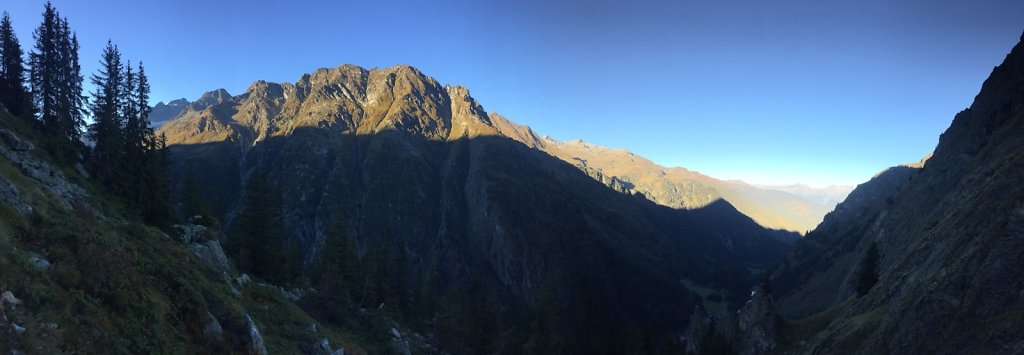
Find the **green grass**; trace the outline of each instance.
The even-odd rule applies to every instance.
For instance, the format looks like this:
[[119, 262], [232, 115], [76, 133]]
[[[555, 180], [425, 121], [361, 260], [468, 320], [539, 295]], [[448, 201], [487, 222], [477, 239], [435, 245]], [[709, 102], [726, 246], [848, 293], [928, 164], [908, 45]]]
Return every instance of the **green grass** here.
[[[315, 321], [296, 305], [284, 299], [276, 292], [263, 292], [250, 286], [240, 299], [217, 277], [207, 271], [178, 240], [126, 213], [122, 204], [66, 167], [61, 168], [68, 179], [88, 189], [87, 205], [77, 205], [71, 211], [61, 207], [59, 198], [25, 176], [6, 159], [0, 157], [0, 176], [11, 181], [35, 211], [29, 216], [22, 216], [6, 203], [0, 203], [0, 291], [10, 291], [24, 303], [16, 309], [4, 311], [9, 319], [27, 329], [21, 336], [0, 336], [0, 350], [17, 349], [31, 353], [63, 353], [86, 352], [163, 354], [226, 353], [237, 351], [245, 336], [244, 316], [247, 312], [255, 319], [271, 353], [299, 353], [298, 340], [330, 339], [333, 347], [344, 346], [349, 353], [366, 353], [358, 346], [360, 339], [332, 327], [314, 334], [303, 333], [307, 326]], [[5, 114], [0, 114], [0, 126], [10, 128], [23, 138], [31, 141], [39, 135], [29, 125]], [[226, 343], [216, 344], [203, 334], [208, 312], [215, 314], [225, 331]], [[49, 270], [38, 270], [28, 263], [28, 252], [39, 253], [53, 264]], [[31, 153], [44, 162], [57, 167], [34, 140], [37, 148]]]

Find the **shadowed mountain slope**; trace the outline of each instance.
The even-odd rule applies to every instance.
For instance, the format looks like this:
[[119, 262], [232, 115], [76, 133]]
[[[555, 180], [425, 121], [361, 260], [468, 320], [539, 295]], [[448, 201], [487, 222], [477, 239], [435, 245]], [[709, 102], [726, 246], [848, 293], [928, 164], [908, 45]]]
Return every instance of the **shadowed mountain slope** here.
[[[1018, 43], [984, 83], [971, 106], [956, 115], [951, 125], [942, 135], [933, 155], [926, 162], [890, 169], [857, 188], [822, 224], [798, 243], [795, 251], [774, 271], [772, 279], [779, 312], [805, 330], [782, 340], [800, 353], [882, 353], [905, 354], [1024, 353], [1024, 298], [1020, 298], [1024, 283], [1024, 175], [1024, 44]], [[813, 318], [818, 327], [805, 328]]]
[[776, 189], [758, 187], [737, 181], [723, 181], [683, 168], [666, 168], [624, 149], [612, 149], [577, 140], [563, 142], [539, 136], [529, 127], [517, 124], [498, 114], [492, 113], [488, 117], [501, 134], [534, 148], [542, 150], [577, 167], [592, 177], [619, 191], [641, 194], [656, 203], [674, 208], [694, 209], [702, 207], [720, 199], [727, 201], [741, 212], [767, 228], [788, 230], [802, 233], [814, 229], [825, 215], [833, 206], [789, 192]]
[[[721, 200], [696, 210], [676, 210], [608, 188], [571, 165], [510, 137], [509, 128], [495, 122], [463, 87], [442, 86], [410, 66], [368, 70], [346, 65], [305, 75], [296, 84], [255, 83], [244, 93], [232, 98], [217, 90], [187, 107], [178, 118], [161, 127], [158, 133], [167, 134], [178, 178], [192, 172], [201, 190], [231, 227], [243, 196], [242, 182], [258, 170], [283, 192], [287, 237], [301, 244], [305, 261], [317, 260], [326, 227], [340, 215], [363, 255], [370, 244], [383, 241], [395, 256], [408, 261], [408, 289], [425, 287], [439, 297], [461, 291], [480, 298], [493, 297], [501, 300], [499, 330], [509, 337], [487, 347], [511, 346], [526, 327], [525, 319], [545, 293], [558, 301], [551, 313], [559, 316], [555, 331], [571, 350], [615, 349], [634, 333], [665, 340], [698, 302], [738, 306], [760, 271], [770, 266], [789, 250], [795, 234], [764, 229]], [[452, 340], [444, 345], [456, 352], [481, 351], [480, 346]], [[482, 285], [471, 292], [467, 285]]]

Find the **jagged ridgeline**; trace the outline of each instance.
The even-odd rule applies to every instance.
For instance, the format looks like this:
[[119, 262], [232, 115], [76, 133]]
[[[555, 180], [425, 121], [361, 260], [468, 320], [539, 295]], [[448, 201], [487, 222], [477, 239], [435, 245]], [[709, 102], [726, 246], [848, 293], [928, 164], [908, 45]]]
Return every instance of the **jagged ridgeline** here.
[[[348, 64], [304, 75], [295, 83], [256, 82], [238, 96], [216, 89], [189, 105], [156, 132], [167, 137], [174, 182], [193, 181], [177, 185], [180, 216], [194, 214], [184, 196], [202, 196], [204, 207], [226, 227], [229, 254], [263, 253], [246, 240], [259, 239], [282, 251], [280, 270], [296, 270], [288, 275], [265, 269], [278, 282], [316, 285], [339, 282], [330, 273], [318, 272], [325, 255], [348, 255], [327, 250], [353, 248], [359, 271], [337, 306], [355, 313], [376, 312], [436, 336], [438, 345], [450, 352], [546, 352], [667, 351], [696, 304], [723, 312], [744, 302], [759, 275], [785, 255], [796, 234], [764, 229], [722, 200], [694, 210], [672, 209], [608, 187], [570, 164], [525, 144], [508, 122], [492, 118], [461, 86], [444, 86], [409, 66], [368, 70]], [[276, 207], [271, 227], [251, 229], [252, 213], [265, 213], [252, 194], [266, 194]], [[268, 237], [264, 229], [278, 229], [282, 232]], [[334, 238], [352, 239], [332, 247]]]

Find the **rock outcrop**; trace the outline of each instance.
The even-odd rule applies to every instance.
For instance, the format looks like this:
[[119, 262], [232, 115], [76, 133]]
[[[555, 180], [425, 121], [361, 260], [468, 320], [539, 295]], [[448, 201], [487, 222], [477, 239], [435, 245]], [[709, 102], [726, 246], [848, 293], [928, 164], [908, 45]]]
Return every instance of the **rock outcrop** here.
[[158, 127], [176, 117], [190, 104], [188, 100], [181, 98], [182, 99], [173, 100], [166, 103], [162, 102], [157, 103], [152, 109], [148, 117], [151, 123], [154, 127]]
[[250, 316], [246, 313], [245, 318], [245, 322], [248, 333], [248, 340], [247, 349], [250, 354], [263, 355], [267, 355], [268, 353], [262, 336], [257, 326]]
[[0, 201], [4, 202], [11, 206], [19, 213], [23, 215], [29, 215], [34, 211], [30, 204], [25, 201], [15, 185], [7, 179], [0, 177]]
[[732, 353], [744, 355], [752, 355], [769, 353], [776, 348], [782, 322], [776, 311], [772, 298], [769, 294], [759, 287], [752, 292], [751, 299], [737, 312], [711, 317], [699, 308], [691, 315], [690, 321], [682, 339], [684, 351], [689, 354], [717, 354]]
[[63, 208], [70, 210], [87, 196], [86, 190], [76, 184], [69, 182], [61, 171], [34, 157], [31, 153], [33, 145], [25, 141], [9, 130], [0, 129], [0, 134], [5, 144], [0, 146], [0, 156], [5, 157], [26, 176], [34, 180], [53, 193], [59, 198]]

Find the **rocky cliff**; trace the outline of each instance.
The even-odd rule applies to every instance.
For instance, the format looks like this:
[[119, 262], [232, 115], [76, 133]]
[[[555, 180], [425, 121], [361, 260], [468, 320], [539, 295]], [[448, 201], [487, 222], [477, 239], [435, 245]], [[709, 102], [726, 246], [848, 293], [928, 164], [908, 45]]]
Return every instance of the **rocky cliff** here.
[[177, 117], [185, 108], [189, 104], [188, 100], [181, 98], [182, 99], [172, 100], [167, 103], [159, 102], [153, 107], [148, 117], [153, 127], [158, 127], [170, 120]]
[[772, 274], [779, 313], [789, 319], [789, 333], [780, 338], [787, 351], [803, 353], [882, 353], [905, 354], [1024, 353], [1024, 299], [1021, 292], [1024, 287], [1024, 189], [1020, 182], [1024, 180], [1024, 44], [1018, 44], [984, 83], [972, 106], [957, 114], [927, 162], [889, 169], [856, 189], [822, 224], [797, 244], [797, 248]]
[[[698, 302], [738, 306], [754, 281], [754, 274], [779, 260], [796, 236], [790, 233], [766, 230], [722, 201], [694, 210], [675, 210], [607, 187], [573, 166], [531, 146], [529, 130], [494, 118], [461, 86], [444, 86], [409, 66], [368, 70], [346, 64], [337, 68], [317, 70], [293, 83], [256, 82], [244, 93], [233, 97], [217, 90], [189, 105], [178, 118], [161, 127], [158, 133], [167, 135], [178, 180], [191, 173], [216, 210], [231, 225], [242, 197], [241, 183], [256, 170], [266, 174], [283, 193], [288, 238], [300, 242], [307, 263], [317, 259], [326, 227], [340, 217], [364, 254], [368, 244], [383, 240], [409, 261], [410, 285], [432, 277], [436, 294], [449, 293], [473, 280], [482, 278], [507, 304], [504, 316], [521, 319], [536, 304], [544, 285], [553, 285], [562, 321], [558, 331], [571, 343], [596, 338], [613, 342], [624, 339], [622, 323], [655, 334], [670, 333]], [[584, 302], [568, 302], [585, 295]]]

